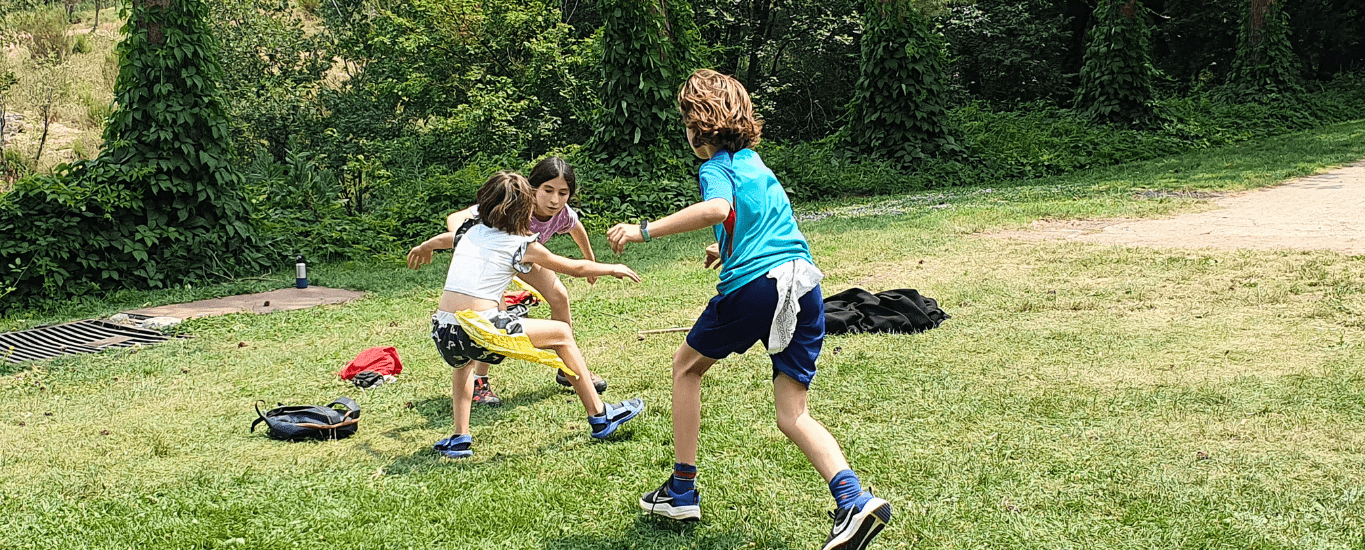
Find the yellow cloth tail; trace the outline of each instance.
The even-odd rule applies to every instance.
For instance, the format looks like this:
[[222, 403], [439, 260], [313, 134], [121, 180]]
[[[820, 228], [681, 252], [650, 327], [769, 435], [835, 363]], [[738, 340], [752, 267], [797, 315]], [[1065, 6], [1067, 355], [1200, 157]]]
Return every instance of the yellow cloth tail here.
[[579, 377], [563, 363], [556, 353], [534, 347], [526, 335], [508, 335], [505, 331], [497, 329], [490, 321], [472, 310], [463, 310], [455, 313], [458, 323], [476, 344], [490, 351], [509, 357], [550, 366], [558, 369], [571, 378]]

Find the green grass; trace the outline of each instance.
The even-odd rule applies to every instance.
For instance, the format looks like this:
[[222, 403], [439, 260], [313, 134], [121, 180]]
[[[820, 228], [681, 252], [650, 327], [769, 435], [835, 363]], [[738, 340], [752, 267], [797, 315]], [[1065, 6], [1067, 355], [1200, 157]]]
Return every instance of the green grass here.
[[[811, 396], [812, 414], [831, 428], [862, 478], [896, 506], [897, 517], [873, 548], [1360, 548], [1365, 542], [1365, 260], [1328, 252], [1149, 249], [1061, 241], [1023, 242], [981, 235], [1044, 218], [1150, 217], [1207, 208], [1188, 192], [1231, 191], [1261, 186], [1365, 157], [1365, 123], [1357, 122], [1225, 149], [1022, 184], [803, 206], [801, 214], [826, 216], [802, 225], [826, 278], [825, 290], [913, 288], [939, 300], [954, 318], [924, 334], [829, 337]], [[645, 277], [641, 284], [568, 280], [579, 340], [590, 364], [612, 383], [606, 398], [645, 397], [648, 410], [611, 443], [591, 442], [578, 400], [552, 383], [551, 370], [511, 360], [492, 371], [505, 406], [474, 411], [475, 459], [455, 462], [432, 454], [430, 444], [450, 431], [449, 372], [428, 341], [429, 315], [445, 272], [440, 262], [414, 274], [393, 261], [313, 267], [321, 284], [370, 290], [369, 297], [350, 304], [261, 316], [237, 315], [186, 322], [195, 338], [138, 350], [54, 360], [0, 371], [0, 548], [813, 548], [825, 539], [831, 502], [819, 476], [774, 426], [768, 362], [759, 351], [728, 359], [707, 375], [702, 440], [703, 522], [682, 526], [642, 516], [634, 501], [662, 481], [671, 462], [668, 361], [682, 334], [636, 337], [635, 330], [688, 325], [714, 291], [714, 273], [700, 269], [703, 232], [632, 246], [622, 258]], [[355, 397], [364, 410], [359, 434], [339, 442], [286, 444], [248, 433], [253, 401], [323, 404], [340, 394]], [[193, 298], [286, 286], [285, 273], [229, 286], [118, 294], [103, 302], [74, 302], [1, 320], [11, 328]], [[407, 365], [397, 383], [362, 393], [332, 375], [363, 348], [394, 344]], [[603, 260], [616, 258], [595, 238]]]

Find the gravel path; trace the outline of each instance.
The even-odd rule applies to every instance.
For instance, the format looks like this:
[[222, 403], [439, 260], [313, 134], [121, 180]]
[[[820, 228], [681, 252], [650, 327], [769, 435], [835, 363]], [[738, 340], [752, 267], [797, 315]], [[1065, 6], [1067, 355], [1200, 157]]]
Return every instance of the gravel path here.
[[1024, 239], [1065, 239], [1088, 242], [1157, 247], [1236, 249], [1328, 249], [1351, 255], [1365, 255], [1365, 161], [1317, 175], [1295, 179], [1277, 186], [1213, 198], [1215, 209], [1163, 219], [1143, 220], [1036, 221], [1032, 230], [1002, 232], [995, 236]]

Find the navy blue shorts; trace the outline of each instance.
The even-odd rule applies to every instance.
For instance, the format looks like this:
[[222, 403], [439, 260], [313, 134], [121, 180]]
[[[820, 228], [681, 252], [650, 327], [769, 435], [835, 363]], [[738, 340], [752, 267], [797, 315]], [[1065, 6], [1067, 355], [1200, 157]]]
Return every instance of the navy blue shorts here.
[[[686, 343], [705, 357], [720, 360], [733, 353], [743, 353], [757, 342], [762, 342], [766, 346], [777, 304], [776, 280], [764, 275], [728, 294], [713, 297], [688, 334]], [[800, 309], [791, 343], [781, 352], [771, 355], [774, 379], [780, 372], [808, 387], [816, 374], [816, 361], [821, 351], [825, 334], [824, 307], [821, 289], [818, 285], [798, 301]]]

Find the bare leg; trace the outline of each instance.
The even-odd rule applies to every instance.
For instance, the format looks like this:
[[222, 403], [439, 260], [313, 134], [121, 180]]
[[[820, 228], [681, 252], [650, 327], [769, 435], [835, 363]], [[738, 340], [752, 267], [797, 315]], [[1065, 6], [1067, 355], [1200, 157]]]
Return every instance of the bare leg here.
[[675, 462], [696, 465], [699, 438], [701, 398], [701, 381], [703, 374], [717, 361], [702, 355], [685, 342], [674, 354], [673, 364], [672, 416], [675, 450]]
[[479, 368], [487, 369], [489, 364], [477, 361], [469, 361], [463, 367], [452, 369], [452, 387], [451, 391], [453, 422], [456, 434], [470, 434], [469, 428], [470, 410], [472, 403], [473, 384], [474, 380], [472, 374]]
[[476, 362], [475, 374], [480, 377], [484, 377], [488, 376], [490, 364], [482, 362]]
[[519, 276], [522, 280], [537, 290], [545, 299], [551, 310], [551, 319], [572, 325], [567, 289], [555, 272], [535, 264], [530, 273]]
[[553, 350], [560, 358], [577, 376], [570, 378], [574, 390], [590, 416], [602, 413], [605, 409], [591, 381], [592, 374], [589, 370], [573, 336], [571, 327], [566, 323], [552, 320], [534, 319], [522, 319], [521, 324], [532, 345], [541, 349]]
[[[836, 440], [821, 424], [810, 416], [807, 409], [807, 388], [795, 380], [784, 374], [779, 374], [774, 380], [774, 394], [778, 427], [803, 452], [827, 483], [839, 472], [849, 468], [848, 464]], [[675, 419], [676, 415], [676, 396], [675, 398]], [[675, 381], [675, 396], [677, 391]]]

